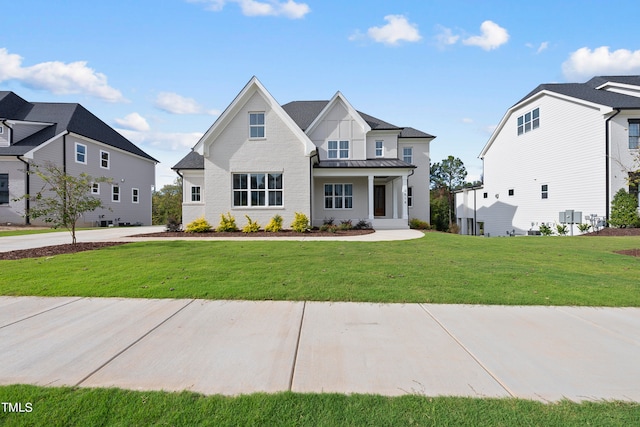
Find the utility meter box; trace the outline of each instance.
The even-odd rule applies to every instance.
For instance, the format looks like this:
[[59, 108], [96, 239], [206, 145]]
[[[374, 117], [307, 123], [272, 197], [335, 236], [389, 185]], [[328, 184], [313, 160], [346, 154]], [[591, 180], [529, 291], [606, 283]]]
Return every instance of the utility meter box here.
[[569, 210], [559, 212], [559, 223], [566, 224], [578, 224], [582, 222], [582, 212], [579, 211]]

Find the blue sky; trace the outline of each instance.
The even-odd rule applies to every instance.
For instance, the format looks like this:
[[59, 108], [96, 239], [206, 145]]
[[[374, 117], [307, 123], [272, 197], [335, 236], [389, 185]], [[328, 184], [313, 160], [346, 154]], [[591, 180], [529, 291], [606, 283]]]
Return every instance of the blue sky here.
[[296, 100], [330, 99], [338, 89], [359, 110], [399, 126], [410, 126], [437, 136], [431, 145], [432, 163], [453, 155], [462, 159], [469, 173], [468, 180], [479, 179], [483, 165], [477, 156], [506, 110], [540, 83], [583, 82], [595, 75], [640, 74], [640, 41], [635, 1], [539, 0], [534, 2], [434, 0], [409, 1], [257, 0], [113, 0], [108, 2], [24, 0], [3, 5], [3, 21], [0, 27], [0, 90], [11, 90], [31, 102], [79, 102], [158, 160], [156, 184], [158, 188], [176, 179], [170, 168], [182, 158], [254, 74], [281, 104]]

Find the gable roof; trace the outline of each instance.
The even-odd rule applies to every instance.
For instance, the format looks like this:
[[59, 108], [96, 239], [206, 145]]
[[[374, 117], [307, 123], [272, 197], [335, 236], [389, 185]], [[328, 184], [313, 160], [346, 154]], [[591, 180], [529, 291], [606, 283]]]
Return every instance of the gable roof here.
[[54, 137], [66, 131], [91, 139], [153, 161], [157, 161], [78, 103], [52, 103], [28, 102], [12, 92], [0, 91], [0, 120], [28, 122], [46, 124], [43, 129], [19, 141], [15, 141], [10, 147], [0, 147], [0, 155], [23, 155]]
[[556, 95], [600, 107], [604, 114], [615, 109], [640, 109], [640, 96], [634, 96], [603, 89], [607, 85], [612, 83], [633, 88], [640, 91], [640, 76], [597, 76], [584, 83], [565, 83], [541, 84], [511, 107], [507, 111], [478, 156], [482, 159], [502, 129], [511, 113], [525, 103], [536, 97], [547, 95]]

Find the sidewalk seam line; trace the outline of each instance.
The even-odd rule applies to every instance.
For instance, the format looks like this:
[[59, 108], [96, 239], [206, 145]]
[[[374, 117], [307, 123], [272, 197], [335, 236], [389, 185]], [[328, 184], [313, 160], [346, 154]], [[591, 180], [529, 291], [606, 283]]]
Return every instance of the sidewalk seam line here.
[[76, 387], [80, 385], [92, 376], [109, 364], [118, 357], [142, 340], [179, 313], [196, 300], [192, 299], [186, 304], [172, 314], [154, 327], [152, 328], [123, 349], [114, 355], [101, 365], [84, 377], [79, 382], [75, 384]]
[[422, 309], [443, 329], [445, 333], [449, 335], [476, 363], [507, 392], [510, 396], [515, 398], [517, 397], [509, 388], [506, 384], [505, 384], [484, 364], [450, 331], [422, 304], [419, 304]]
[[302, 313], [301, 313], [299, 326], [298, 330], [298, 334], [295, 347], [294, 354], [289, 381], [288, 387], [288, 391], [292, 391], [293, 382], [296, 368], [298, 355], [300, 344], [302, 329], [305, 315], [306, 305], [306, 301], [303, 301]]
[[0, 326], [0, 329], [13, 325], [40, 315], [65, 306], [78, 301], [84, 299], [84, 297], [79, 297], [75, 299], [59, 305], [31, 315], [4, 325]]

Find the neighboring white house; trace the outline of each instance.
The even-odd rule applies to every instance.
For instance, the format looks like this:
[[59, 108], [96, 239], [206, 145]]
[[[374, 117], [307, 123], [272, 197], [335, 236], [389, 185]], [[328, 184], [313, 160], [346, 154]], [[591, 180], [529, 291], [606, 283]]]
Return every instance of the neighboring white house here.
[[235, 216], [239, 225], [244, 224], [246, 214], [264, 226], [276, 214], [283, 216], [285, 228], [293, 221], [295, 211], [309, 215], [313, 226], [321, 225], [325, 219], [333, 218], [338, 223], [343, 220], [367, 220], [376, 228], [407, 228], [410, 217], [429, 221], [429, 143], [435, 137], [412, 128], [396, 126], [355, 110], [339, 91], [328, 101], [297, 101], [281, 106], [254, 76], [195, 146], [174, 168], [183, 178], [183, 223], [188, 223], [199, 217], [204, 217], [214, 226], [219, 223], [220, 215], [229, 212]]
[[[583, 83], [557, 84], [542, 84], [509, 108], [480, 154], [484, 164], [484, 181], [482, 187], [462, 190], [456, 194], [458, 224], [462, 234], [499, 236], [537, 232], [542, 223], [552, 226], [561, 223], [560, 212], [572, 211], [581, 213], [581, 222], [586, 223], [588, 217], [609, 218], [612, 198], [621, 187], [637, 193], [637, 187], [629, 186], [628, 176], [639, 168], [634, 159], [638, 154], [640, 131], [640, 76], [600, 76]], [[573, 232], [578, 233], [577, 227], [573, 226]]]
[[94, 178], [103, 177], [109, 178], [110, 182], [94, 183], [89, 192], [101, 199], [105, 208], [85, 213], [77, 224], [84, 226], [130, 224], [151, 225], [151, 210], [152, 192], [155, 181], [155, 160], [79, 104], [73, 103], [49, 103], [29, 102], [10, 91], [0, 91], [0, 223], [27, 224], [43, 224], [41, 219], [35, 220], [28, 216], [29, 200], [14, 201], [27, 194], [33, 195], [44, 187], [42, 181], [34, 174], [27, 173], [36, 165], [42, 165], [49, 161], [71, 175], [86, 173]]

